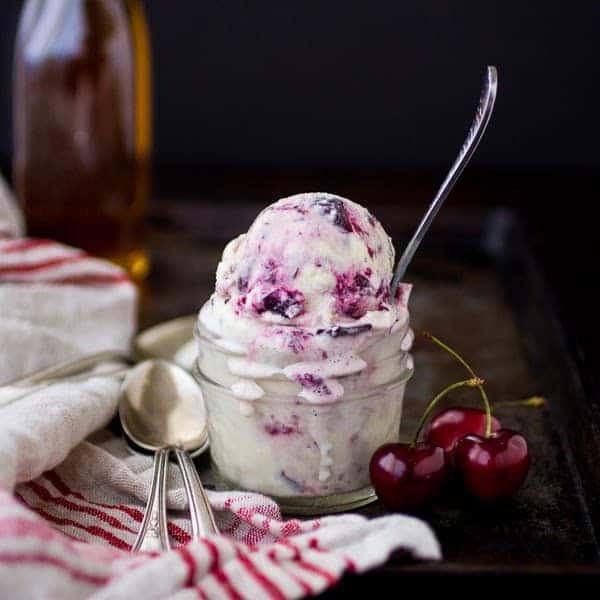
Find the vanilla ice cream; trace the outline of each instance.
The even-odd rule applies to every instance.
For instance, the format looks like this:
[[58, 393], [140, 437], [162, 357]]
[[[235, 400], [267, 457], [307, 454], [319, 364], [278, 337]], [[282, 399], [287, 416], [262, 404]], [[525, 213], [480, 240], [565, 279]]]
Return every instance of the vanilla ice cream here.
[[[395, 249], [380, 223], [364, 207], [341, 197], [324, 193], [306, 193], [284, 198], [262, 210], [248, 231], [227, 244], [217, 270], [215, 292], [200, 311], [197, 330], [199, 341], [198, 371], [206, 383], [213, 459], [222, 475], [234, 484], [280, 496], [329, 494], [349, 491], [368, 484], [367, 464], [374, 447], [397, 437], [405, 378], [413, 370], [409, 351], [412, 341], [407, 305], [411, 286], [401, 283], [395, 298], [389, 297]], [[226, 430], [229, 436], [234, 425], [235, 443], [224, 439]], [[360, 397], [370, 397], [369, 403], [360, 402]]]

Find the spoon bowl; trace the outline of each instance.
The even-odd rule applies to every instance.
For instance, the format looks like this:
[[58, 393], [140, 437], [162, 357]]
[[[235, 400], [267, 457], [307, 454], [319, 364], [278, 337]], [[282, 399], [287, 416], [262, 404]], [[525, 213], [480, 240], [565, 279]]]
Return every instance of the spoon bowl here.
[[119, 408], [119, 414], [123, 428], [127, 436], [138, 446], [146, 450], [153, 451], [166, 447], [178, 447], [192, 453], [199, 453], [208, 446], [207, 417], [201, 391], [191, 375], [178, 366], [163, 360], [147, 360], [137, 365], [129, 371], [123, 382]]

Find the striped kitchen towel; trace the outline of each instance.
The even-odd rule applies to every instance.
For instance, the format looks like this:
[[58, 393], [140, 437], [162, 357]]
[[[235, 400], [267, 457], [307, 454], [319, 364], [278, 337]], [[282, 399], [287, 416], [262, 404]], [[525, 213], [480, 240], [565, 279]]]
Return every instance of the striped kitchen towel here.
[[[437, 540], [425, 522], [399, 514], [370, 520], [357, 515], [338, 515], [315, 520], [283, 520], [275, 502], [261, 495], [239, 492], [208, 492], [222, 534], [191, 543], [183, 484], [176, 469], [170, 466], [168, 486], [169, 530], [175, 549], [163, 554], [130, 553], [140, 523], [151, 476], [151, 458], [129, 453], [122, 440], [104, 429], [116, 411], [118, 382], [100, 372], [94, 377], [79, 383], [58, 383], [0, 405], [0, 598], [98, 598], [116, 599], [147, 598], [297, 598], [318, 593], [335, 584], [345, 572], [361, 572], [384, 562], [395, 549], [403, 549], [419, 559], [437, 559], [441, 555]], [[0, 193], [0, 383], [51, 364], [108, 348], [127, 350], [135, 329], [136, 289], [119, 268], [52, 241], [18, 237], [19, 218], [7, 195]]]

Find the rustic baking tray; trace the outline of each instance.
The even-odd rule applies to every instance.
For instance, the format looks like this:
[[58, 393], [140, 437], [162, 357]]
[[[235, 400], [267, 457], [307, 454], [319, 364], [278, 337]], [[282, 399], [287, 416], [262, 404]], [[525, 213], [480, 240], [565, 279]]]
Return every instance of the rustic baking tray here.
[[[600, 576], [600, 550], [596, 533], [600, 517], [600, 420], [597, 409], [585, 393], [580, 366], [576, 362], [554, 305], [552, 290], [547, 286], [520, 223], [513, 213], [500, 210], [479, 218], [455, 218], [429, 236], [407, 277], [414, 285], [410, 308], [415, 331], [429, 330], [463, 353], [485, 380], [492, 401], [513, 400], [535, 394], [547, 396], [549, 403], [545, 409], [498, 409], [497, 415], [505, 425], [523, 431], [529, 442], [533, 462], [527, 483], [514, 499], [503, 506], [480, 506], [451, 486], [431, 509], [418, 515], [430, 522], [442, 545], [444, 560], [438, 563], [413, 563], [399, 552], [384, 566], [366, 575], [345, 577], [329, 596], [346, 597], [348, 593], [369, 592], [375, 583], [395, 586], [402, 580], [417, 578], [421, 583], [461, 579], [465, 575], [496, 575], [500, 581], [539, 575]], [[214, 271], [223, 243], [216, 230], [229, 237], [228, 222], [186, 230], [184, 222], [203, 223], [208, 213], [183, 206], [155, 217], [151, 238], [155, 247], [154, 270], [142, 307], [143, 326], [196, 310], [209, 293], [214, 281]], [[416, 371], [407, 391], [401, 435], [409, 437], [427, 400], [445, 385], [465, 375], [447, 355], [417, 335], [414, 351]], [[471, 390], [455, 394], [448, 403], [477, 404], [477, 397]], [[385, 514], [387, 510], [377, 503], [358, 511], [369, 516]], [[402, 244], [407, 233], [398, 227], [396, 243]], [[235, 224], [242, 231], [251, 212]]]

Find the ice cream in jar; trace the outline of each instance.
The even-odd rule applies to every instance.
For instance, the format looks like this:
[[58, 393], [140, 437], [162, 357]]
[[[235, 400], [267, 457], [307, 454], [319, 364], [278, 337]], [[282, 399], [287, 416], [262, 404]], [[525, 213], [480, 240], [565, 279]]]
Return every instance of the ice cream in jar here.
[[378, 220], [363, 207], [342, 197], [324, 193], [307, 193], [284, 198], [262, 210], [248, 231], [227, 244], [217, 270], [215, 291], [200, 311], [196, 332], [199, 344], [199, 356], [196, 370], [207, 402], [212, 459], [219, 475], [226, 484], [270, 494], [285, 499], [330, 497], [329, 508], [374, 497], [369, 487], [368, 464], [372, 452], [383, 443], [397, 439], [405, 384], [413, 369], [409, 352], [412, 342], [407, 305], [411, 286], [401, 283], [395, 298], [389, 296], [394, 260], [394, 246]]

